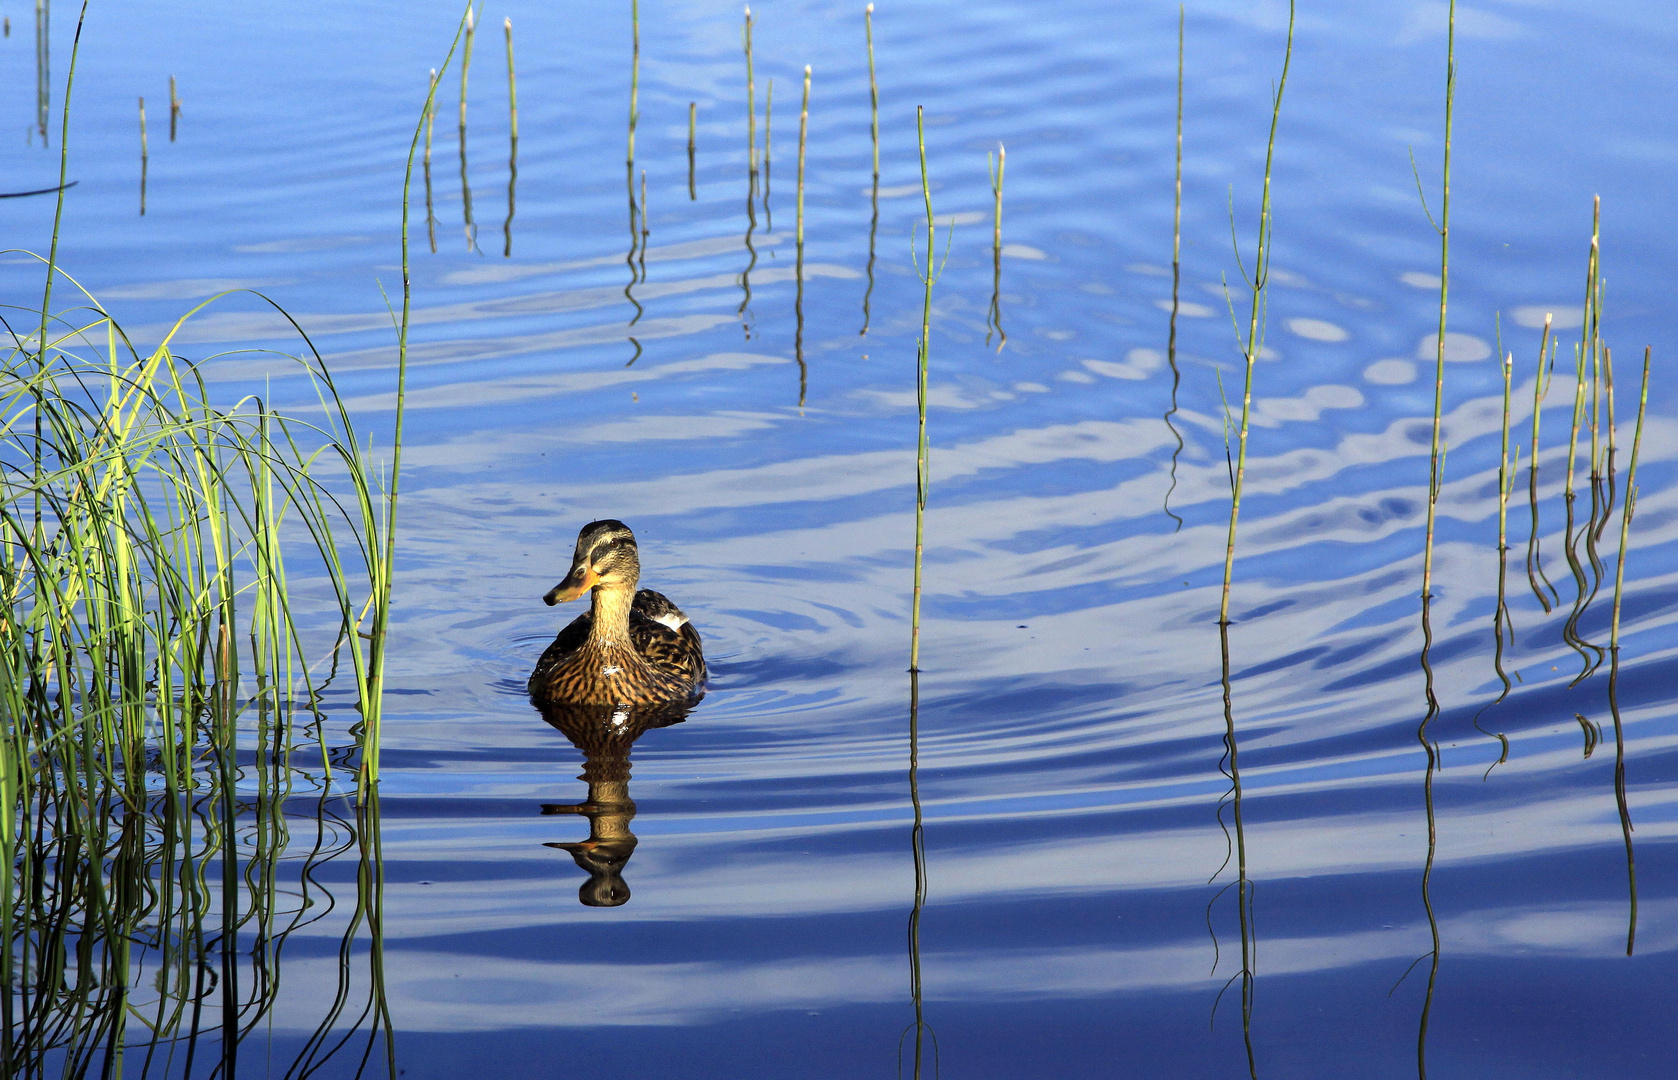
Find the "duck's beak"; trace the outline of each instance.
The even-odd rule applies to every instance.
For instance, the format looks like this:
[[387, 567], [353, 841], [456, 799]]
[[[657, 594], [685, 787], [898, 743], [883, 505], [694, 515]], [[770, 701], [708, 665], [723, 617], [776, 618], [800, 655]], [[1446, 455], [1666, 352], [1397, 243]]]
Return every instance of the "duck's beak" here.
[[600, 582], [600, 577], [585, 561], [574, 565], [567, 577], [543, 597], [545, 603], [550, 606], [577, 599]]

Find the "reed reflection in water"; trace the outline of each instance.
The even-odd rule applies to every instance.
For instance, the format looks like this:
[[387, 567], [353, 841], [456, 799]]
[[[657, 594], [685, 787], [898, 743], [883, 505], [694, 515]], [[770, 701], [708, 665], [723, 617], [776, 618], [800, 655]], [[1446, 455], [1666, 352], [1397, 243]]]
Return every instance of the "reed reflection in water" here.
[[563, 734], [584, 756], [584, 769], [578, 778], [587, 784], [587, 799], [581, 803], [542, 803], [542, 815], [578, 814], [589, 819], [589, 838], [576, 842], [548, 842], [544, 846], [567, 851], [590, 878], [579, 887], [579, 902], [590, 907], [616, 907], [628, 902], [632, 893], [622, 874], [639, 841], [629, 827], [637, 809], [629, 793], [631, 747], [647, 731], [684, 722], [696, 701], [646, 706], [545, 705], [538, 707], [544, 721]]

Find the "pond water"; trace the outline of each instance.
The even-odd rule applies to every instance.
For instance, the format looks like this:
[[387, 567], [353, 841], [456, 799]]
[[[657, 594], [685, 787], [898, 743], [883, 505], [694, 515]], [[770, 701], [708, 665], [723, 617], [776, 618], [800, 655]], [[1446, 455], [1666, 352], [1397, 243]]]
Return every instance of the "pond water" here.
[[[641, 6], [633, 187], [624, 184], [632, 63], [629, 6], [486, 5], [470, 72], [463, 160], [457, 66], [443, 75], [432, 152], [433, 253], [416, 174], [410, 357], [391, 702], [383, 750], [384, 973], [397, 1070], [407, 1077], [510, 1076], [863, 1077], [939, 1071], [950, 1077], [1415, 1075], [1497, 1077], [1663, 1076], [1678, 951], [1677, 492], [1670, 273], [1678, 17], [1668, 3], [1491, 0], [1458, 9], [1445, 461], [1432, 602], [1436, 834], [1430, 877], [1420, 600], [1440, 246], [1417, 197], [1411, 154], [1437, 214], [1447, 11], [1441, 2], [1302, 3], [1276, 144], [1273, 265], [1233, 588], [1230, 664], [1250, 919], [1240, 918], [1217, 618], [1230, 499], [1220, 392], [1239, 410], [1242, 361], [1224, 293], [1245, 304], [1229, 224], [1250, 261], [1286, 4], [1202, 0], [1186, 8], [1178, 391], [1166, 355], [1171, 279], [1178, 8], [1172, 3], [880, 3], [874, 19], [881, 159], [874, 244], [868, 70], [861, 3], [754, 4], [756, 140], [770, 158], [753, 204], [739, 6], [651, 0]], [[189, 306], [224, 288], [260, 288], [311, 333], [365, 427], [388, 446], [396, 361], [385, 295], [398, 296], [401, 163], [460, 11], [442, 3], [223, 5], [147, 2], [90, 9], [74, 89], [61, 263], [149, 345]], [[680, 603], [703, 635], [713, 682], [697, 709], [607, 738], [544, 720], [525, 700], [524, 678], [570, 610], [544, 607], [583, 523], [607, 516], [637, 531], [646, 583]], [[1562, 487], [1594, 194], [1602, 196], [1603, 333], [1617, 360], [1621, 482], [1643, 346], [1655, 356], [1625, 585], [1618, 694], [1637, 877], [1635, 952], [1605, 666], [1587, 678], [1563, 631], [1574, 602]], [[1510, 694], [1493, 708], [1502, 347], [1514, 353], [1513, 439], [1527, 461], [1543, 313], [1563, 340], [1542, 420], [1539, 537], [1560, 610], [1546, 615], [1527, 579], [1527, 467], [1509, 509]], [[919, 881], [910, 780], [909, 606], [914, 527], [915, 359], [921, 312], [915, 107], [924, 105], [934, 218], [951, 224], [948, 261], [933, 290], [924, 607], [916, 707]], [[286, 363], [238, 349], [296, 349], [295, 333], [254, 297], [219, 299], [173, 340], [229, 401], [250, 392], [302, 409], [312, 393]], [[338, 973], [339, 921], [294, 936], [273, 1013], [245, 1045], [245, 1072], [283, 1071], [320, 1019]], [[25, 135], [35, 97], [27, 11], [15, 4], [0, 89], [13, 123], [5, 190], [55, 184], [58, 140]], [[0, 200], [8, 245], [45, 250], [51, 199]], [[1607, 576], [1577, 629], [1606, 646], [1619, 511], [1600, 543]], [[811, 64], [802, 280], [795, 265], [799, 95]], [[516, 32], [519, 140], [511, 201], [504, 16]], [[986, 153], [1007, 146], [999, 284]], [[38, 295], [39, 269], [12, 257], [0, 269], [9, 303]], [[53, 93], [61, 95], [75, 11], [53, 10]], [[151, 106], [145, 216], [141, 217], [136, 95]], [[323, 1064], [322, 1076], [384, 1070], [357, 1045]], [[177, 138], [165, 136], [169, 75], [182, 96]], [[353, 867], [322, 872], [322, 889], [353, 890]], [[612, 784], [635, 814], [598, 809]], [[697, 121], [690, 195], [688, 103]]]

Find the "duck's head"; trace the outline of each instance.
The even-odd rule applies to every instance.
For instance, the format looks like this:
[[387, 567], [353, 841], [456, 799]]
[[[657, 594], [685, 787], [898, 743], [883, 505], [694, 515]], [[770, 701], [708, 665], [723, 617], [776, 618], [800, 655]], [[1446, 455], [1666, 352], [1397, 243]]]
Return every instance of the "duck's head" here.
[[543, 597], [548, 606], [576, 599], [595, 588], [623, 589], [634, 590], [638, 580], [639, 568], [638, 553], [634, 536], [628, 527], [616, 520], [603, 520], [590, 523], [581, 530], [577, 542], [572, 566], [565, 579]]

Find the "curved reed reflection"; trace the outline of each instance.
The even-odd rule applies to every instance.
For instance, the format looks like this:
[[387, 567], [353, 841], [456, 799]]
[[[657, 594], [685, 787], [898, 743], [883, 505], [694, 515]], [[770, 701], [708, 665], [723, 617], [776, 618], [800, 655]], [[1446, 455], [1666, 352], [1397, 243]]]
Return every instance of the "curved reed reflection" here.
[[567, 851], [590, 878], [579, 887], [579, 902], [588, 907], [616, 907], [628, 902], [632, 893], [621, 875], [639, 842], [629, 826], [637, 810], [629, 792], [631, 748], [645, 731], [684, 722], [696, 701], [645, 706], [547, 705], [538, 707], [544, 721], [562, 733], [584, 756], [584, 771], [577, 777], [587, 784], [587, 799], [581, 803], [542, 803], [542, 815], [578, 814], [589, 819], [589, 838], [576, 842], [548, 842], [544, 846]]

